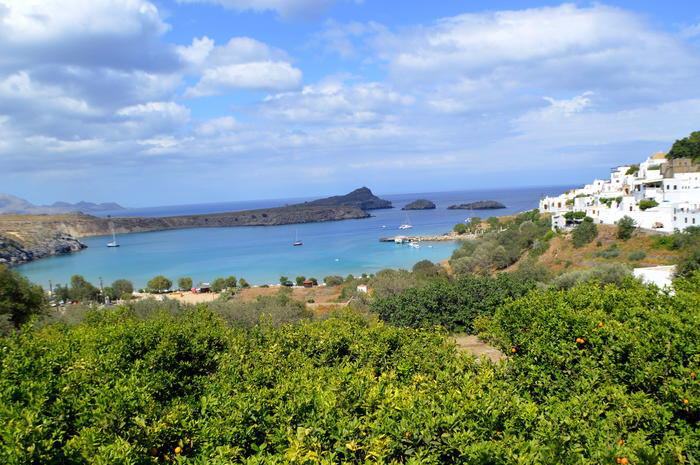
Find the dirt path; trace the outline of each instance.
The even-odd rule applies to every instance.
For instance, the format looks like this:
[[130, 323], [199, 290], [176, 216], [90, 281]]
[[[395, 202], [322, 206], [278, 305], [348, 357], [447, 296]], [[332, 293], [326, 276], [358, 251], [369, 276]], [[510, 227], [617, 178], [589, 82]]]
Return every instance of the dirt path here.
[[479, 358], [484, 357], [495, 363], [506, 358], [504, 354], [494, 347], [491, 346], [480, 340], [477, 336], [467, 335], [454, 335], [453, 338], [457, 345], [458, 351], [467, 352]]

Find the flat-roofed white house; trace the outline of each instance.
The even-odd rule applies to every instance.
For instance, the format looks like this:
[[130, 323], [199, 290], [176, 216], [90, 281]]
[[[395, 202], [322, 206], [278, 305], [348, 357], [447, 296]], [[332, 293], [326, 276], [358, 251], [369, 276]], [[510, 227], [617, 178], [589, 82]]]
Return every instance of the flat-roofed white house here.
[[632, 217], [639, 227], [667, 232], [684, 229], [691, 226], [700, 226], [700, 164], [688, 159], [678, 159], [668, 160], [663, 152], [659, 152], [651, 156], [638, 165], [626, 165], [612, 168], [609, 180], [595, 180], [581, 188], [568, 191], [558, 196], [541, 198], [539, 207], [541, 212], [552, 213], [552, 228], [561, 229], [567, 225], [564, 215], [568, 212], [582, 211], [598, 224], [614, 224], [625, 216]]

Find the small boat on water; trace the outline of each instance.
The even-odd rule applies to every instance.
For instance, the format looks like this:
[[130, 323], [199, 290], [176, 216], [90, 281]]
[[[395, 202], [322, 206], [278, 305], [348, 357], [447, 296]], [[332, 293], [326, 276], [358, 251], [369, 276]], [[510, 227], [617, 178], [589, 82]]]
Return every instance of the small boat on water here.
[[412, 223], [411, 225], [410, 219], [407, 212], [406, 213], [406, 221], [405, 223], [400, 225], [398, 229], [403, 230], [409, 229], [413, 228]]
[[420, 248], [420, 244], [419, 244], [416, 242], [411, 242], [410, 241], [409, 246], [416, 249]]
[[107, 243], [107, 247], [114, 248], [114, 247], [118, 247], [121, 245], [116, 241], [116, 237], [113, 225], [110, 225], [112, 234], [112, 241], [111, 241]]
[[295, 233], [295, 240], [292, 245], [295, 246], [302, 246], [303, 244], [303, 243], [298, 237], [298, 229]]

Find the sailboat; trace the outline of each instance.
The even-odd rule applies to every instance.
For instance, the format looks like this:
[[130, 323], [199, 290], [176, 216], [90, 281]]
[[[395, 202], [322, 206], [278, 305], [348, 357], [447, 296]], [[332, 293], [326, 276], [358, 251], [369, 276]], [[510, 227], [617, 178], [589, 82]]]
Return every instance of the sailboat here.
[[303, 244], [303, 243], [298, 237], [298, 230], [296, 230], [295, 233], [295, 241], [293, 242], [293, 246], [302, 246]]
[[400, 225], [398, 229], [403, 230], [407, 229], [411, 229], [413, 227], [410, 222], [410, 219], [407, 212], [406, 213], [406, 221], [405, 223]]
[[110, 224], [112, 235], [112, 241], [107, 243], [107, 247], [118, 247], [120, 246], [118, 242], [116, 241], [116, 237], [114, 229], [113, 224]]

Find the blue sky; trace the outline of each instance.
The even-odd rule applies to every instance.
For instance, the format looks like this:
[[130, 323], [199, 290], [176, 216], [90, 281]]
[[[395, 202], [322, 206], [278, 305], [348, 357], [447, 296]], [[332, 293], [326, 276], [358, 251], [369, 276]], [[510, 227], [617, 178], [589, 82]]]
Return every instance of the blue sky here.
[[40, 203], [62, 200], [116, 201], [134, 206], [320, 195], [345, 192], [364, 184], [383, 193], [582, 183], [607, 174], [613, 165], [638, 161], [700, 127], [700, 11], [697, 2], [616, 1], [604, 2], [325, 0], [0, 0], [0, 159], [2, 166], [0, 190]]

